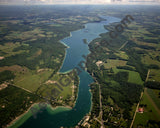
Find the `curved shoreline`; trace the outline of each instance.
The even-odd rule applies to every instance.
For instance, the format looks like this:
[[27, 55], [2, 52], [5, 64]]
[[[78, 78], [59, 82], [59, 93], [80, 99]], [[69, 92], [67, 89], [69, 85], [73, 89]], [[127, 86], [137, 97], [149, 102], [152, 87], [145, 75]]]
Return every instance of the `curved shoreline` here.
[[[28, 111], [26, 111], [20, 115], [18, 116], [8, 124], [7, 123], [6, 128], [11, 128], [14, 127], [12, 128], [16, 127], [13, 125], [22, 118], [28, 115], [25, 114], [29, 113], [31, 108], [39, 104], [40, 102], [37, 103], [33, 103], [27, 110]], [[65, 56], [63, 60], [62, 65], [61, 65], [59, 70], [58, 73], [63, 74], [65, 74], [70, 72], [74, 69], [69, 70], [65, 72], [60, 72], [61, 66], [62, 68], [67, 52], [66, 54], [66, 49], [69, 48], [71, 48], [69, 46], [62, 41], [61, 40], [65, 39], [63, 38], [63, 39], [62, 38], [59, 42], [63, 44], [63, 45], [67, 47], [68, 48], [65, 48]], [[78, 91], [77, 93], [77, 97], [73, 104], [74, 104], [73, 107], [66, 105], [68, 106], [60, 106], [52, 107], [51, 105], [47, 105], [48, 108], [51, 108], [52, 112], [53, 111], [59, 108], [66, 108], [71, 109], [75, 106], [77, 98], [78, 98]], [[67, 38], [72, 37], [72, 33], [70, 31], [70, 36], [66, 37], [65, 38]], [[28, 116], [26, 120], [32, 116], [32, 114]], [[21, 125], [20, 123], [19, 127]], [[80, 79], [79, 82], [80, 84]], [[23, 121], [22, 124], [24, 123]], [[80, 30], [79, 28], [78, 30]], [[75, 31], [77, 31], [76, 29]]]
[[[33, 115], [31, 111], [31, 113], [29, 113], [31, 108], [33, 107], [37, 107], [38, 104], [42, 102], [37, 102], [39, 103], [34, 103], [26, 110], [28, 111], [26, 111], [17, 117], [8, 124], [7, 124], [6, 128], [12, 128], [13, 127], [14, 128], [15, 126], [14, 127], [15, 123], [16, 123], [21, 120], [21, 119], [26, 117], [28, 113], [28, 118], [27, 116], [26, 121], [28, 119]], [[64, 108], [70, 110], [72, 109], [72, 107], [67, 105], [65, 106], [60, 106], [52, 107], [52, 105], [48, 104], [47, 105], [46, 110], [47, 108], [52, 110], [53, 111], [54, 111], [59, 108]], [[18, 124], [18, 126], [19, 126], [25, 122], [21, 122], [23, 123]]]
[[[87, 108], [83, 109], [85, 110], [83, 114], [80, 115], [83, 116], [84, 116], [84, 114], [86, 115], [87, 114], [91, 111], [92, 105], [92, 94], [90, 90], [87, 91], [89, 91], [89, 95], [88, 95], [90, 98], [91, 99], [86, 102], [87, 104], [89, 101], [89, 105], [91, 102], [90, 109], [89, 106], [85, 106], [89, 108]], [[86, 71], [84, 72], [83, 73], [83, 74], [79, 76], [78, 74], [78, 76], [80, 79], [80, 77], [84, 79], [84, 76], [86, 76], [86, 72], [90, 77], [88, 78], [90, 79], [87, 84], [88, 86], [94, 82], [93, 80], [92, 83], [90, 78], [91, 78], [93, 79], [91, 75], [88, 74], [90, 73]], [[99, 36], [96, 34], [99, 34], [104, 33], [102, 31], [106, 32], [105, 31], [100, 29], [100, 31], [98, 31], [98, 33], [95, 33], [95, 36], [93, 36], [89, 37], [89, 44], [93, 39], [97, 38]], [[52, 112], [53, 111], [56, 109], [63, 108], [67, 109], [72, 110], [72, 108], [68, 108], [68, 107], [69, 106], [57, 106], [54, 108], [51, 107]], [[78, 95], [74, 103], [74, 106], [73, 109], [76, 105], [76, 107], [80, 104], [76, 101], [78, 101], [80, 94], [79, 96], [79, 88], [78, 90], [77, 96]], [[60, 72], [60, 71], [59, 69], [58, 73], [64, 74], [69, 72], [73, 70], [74, 68], [73, 66], [73, 68], [65, 72]], [[60, 68], [60, 69], [62, 68], [64, 64], [64, 60], [66, 59], [67, 52], [65, 51], [65, 56], [62, 64]], [[84, 28], [77, 30], [73, 31], [73, 32], [80, 31], [83, 29], [85, 29], [87, 24], [89, 23], [85, 24], [85, 28]], [[67, 45], [62, 41], [60, 39], [60, 41], [63, 45], [67, 46], [69, 45]], [[64, 38], [67, 38], [72, 37], [72, 32], [71, 33], [70, 31], [70, 36]], [[88, 48], [89, 53], [88, 51], [87, 53], [87, 57], [89, 55], [90, 51]], [[79, 87], [80, 89], [80, 86], [81, 80], [79, 79], [80, 82], [79, 83], [78, 89]], [[81, 118], [79, 115], [78, 120], [79, 120]], [[66, 49], [70, 47], [67, 47], [65, 50], [66, 50]], [[82, 93], [82, 89], [80, 92]], [[81, 82], [84, 84], [83, 82], [85, 81]], [[81, 86], [83, 87], [82, 84]], [[50, 108], [50, 107], [46, 107], [49, 108]], [[74, 111], [76, 110], [75, 108]], [[96, 37], [94, 38], [92, 37]], [[90, 84], [89, 82], [90, 80]], [[23, 125], [23, 122], [22, 123]]]

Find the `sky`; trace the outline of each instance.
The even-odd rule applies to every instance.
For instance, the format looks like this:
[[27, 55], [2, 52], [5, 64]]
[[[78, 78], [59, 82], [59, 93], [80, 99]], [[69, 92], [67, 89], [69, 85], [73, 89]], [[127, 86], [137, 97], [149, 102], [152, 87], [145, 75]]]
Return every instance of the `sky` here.
[[160, 0], [0, 0], [0, 4], [160, 4]]

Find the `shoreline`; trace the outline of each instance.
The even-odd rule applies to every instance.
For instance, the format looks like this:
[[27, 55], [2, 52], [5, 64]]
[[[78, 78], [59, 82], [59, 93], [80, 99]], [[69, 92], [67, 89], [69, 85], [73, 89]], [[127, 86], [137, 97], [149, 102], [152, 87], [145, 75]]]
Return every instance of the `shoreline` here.
[[[37, 102], [39, 103], [33, 103], [25, 112], [18, 116], [3, 128], [9, 128], [15, 125], [13, 124], [15, 123], [23, 117], [28, 113], [29, 113], [30, 109], [35, 106], [39, 104], [40, 103], [42, 102]], [[72, 107], [68, 105], [62, 106], [58, 106], [54, 107], [50, 104], [47, 104], [47, 107], [45, 109], [49, 108], [53, 111], [59, 108], [63, 108], [72, 109]], [[32, 112], [30, 117], [29, 115], [29, 118], [33, 115]]]
[[[62, 67], [64, 63], [64, 61], [66, 57], [67, 53], [66, 49], [69, 48], [71, 48], [66, 44], [62, 41], [62, 40], [66, 38], [72, 37], [72, 32], [79, 31], [86, 28], [86, 24], [89, 24], [87, 23], [86, 23], [84, 28], [81, 28], [77, 30], [70, 32], [70, 36], [66, 37], [61, 40], [58, 41], [63, 44], [65, 47], [66, 45], [65, 52], [65, 56], [61, 66], [60, 67], [59, 71], [58, 72], [58, 73], [65, 74], [72, 71], [74, 68], [65, 72], [60, 72], [60, 70]], [[34, 106], [40, 103], [39, 101], [39, 103], [35, 103], [30, 106], [27, 110], [28, 111], [26, 111], [22, 114], [17, 117], [12, 121], [8, 124], [7, 123], [7, 128], [10, 127], [8, 128], [13, 127], [11, 126], [15, 124], [13, 123], [15, 123], [23, 117], [28, 113], [29, 113], [30, 109]], [[75, 105], [72, 107], [67, 105], [65, 106], [57, 106], [53, 107], [49, 104], [47, 104], [46, 110], [47, 108], [51, 108], [52, 112], [53, 111], [59, 108], [67, 108], [72, 110], [76, 104], [79, 93], [79, 90], [78, 88], [77, 97], [73, 104]], [[91, 93], [91, 97], [90, 101], [91, 99], [91, 104], [89, 112], [85, 114], [89, 114], [91, 112], [92, 106], [92, 94], [90, 90], [89, 91], [90, 95]], [[25, 121], [33, 115], [31, 112], [31, 116], [28, 117]], [[87, 56], [91, 53], [91, 52], [88, 48], [89, 52]], [[78, 74], [79, 80], [79, 84], [80, 86], [80, 78]], [[93, 80], [93, 82], [88, 85], [88, 86], [93, 83], [95, 82]], [[90, 75], [90, 74], [87, 70], [86, 72]], [[87, 44], [91, 43], [92, 39], [91, 41]], [[79, 88], [79, 86], [77, 87]], [[22, 123], [23, 125], [23, 122]]]
[[34, 103], [26, 110], [28, 111], [26, 111], [20, 115], [18, 116], [8, 124], [7, 124], [5, 128], [10, 128], [15, 122], [16, 124], [16, 120], [17, 121], [22, 117], [26, 115], [24, 114], [27, 114], [34, 105], [38, 104], [39, 103]]
[[[11, 126], [14, 125], [14, 123], [15, 123], [20, 119], [26, 115], [30, 110], [30, 109], [36, 105], [38, 105], [40, 102], [36, 103], [34, 103], [27, 109], [28, 110], [22, 113], [22, 114], [18, 116], [8, 124], [4, 127], [7, 128], [13, 127]], [[75, 107], [76, 101], [76, 100], [75, 100], [73, 104], [74, 104], [73, 107], [72, 107], [68, 105], [64, 106], [60, 106], [52, 107], [52, 105], [47, 105], [46, 109], [47, 107], [51, 108], [52, 112], [53, 111], [56, 109], [60, 108], [64, 108], [73, 109], [74, 105]], [[71, 47], [69, 47], [69, 46], [62, 41], [61, 41], [60, 39], [60, 43], [61, 43], [68, 48], [65, 48], [65, 56], [61, 66], [60, 67], [59, 71], [58, 72], [58, 73], [63, 74], [65, 74], [70, 72], [74, 69], [69, 70], [65, 72], [60, 72], [61, 67], [62, 68], [66, 55], [66, 49]], [[70, 36], [64, 38], [68, 38], [71, 37], [72, 37], [72, 33], [70, 31]], [[76, 98], [77, 100], [78, 96], [78, 92], [77, 94], [77, 98]], [[30, 118], [32, 116], [31, 114]], [[79, 82], [80, 84], [80, 79]], [[78, 30], [80, 30], [79, 28]], [[75, 31], [77, 31], [76, 29]], [[64, 37], [63, 39], [62, 39], [63, 41]]]

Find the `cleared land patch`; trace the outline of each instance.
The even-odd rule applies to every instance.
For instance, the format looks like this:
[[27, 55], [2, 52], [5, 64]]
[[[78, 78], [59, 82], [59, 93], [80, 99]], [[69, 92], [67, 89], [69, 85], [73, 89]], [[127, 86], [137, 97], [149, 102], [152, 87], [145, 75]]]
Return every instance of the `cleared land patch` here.
[[18, 54], [25, 52], [28, 52], [25, 50], [21, 50], [14, 52], [13, 51], [14, 49], [20, 46], [21, 46], [20, 42], [12, 43], [14, 42], [9, 42], [7, 43], [3, 44], [5, 45], [0, 45], [0, 54], [1, 54], [5, 57], [7, 57]]
[[142, 98], [142, 102], [141, 100], [140, 105], [146, 105], [146, 107], [144, 107], [144, 112], [142, 113], [137, 113], [136, 116], [133, 126], [134, 128], [138, 128], [136, 127], [140, 126], [146, 127], [146, 125], [149, 120], [153, 120], [160, 121], [159, 114], [155, 108], [156, 107], [154, 103], [153, 105], [153, 101], [149, 96], [146, 89], [145, 88], [144, 94]]
[[144, 56], [142, 58], [142, 63], [149, 65], [154, 64], [160, 66], [160, 62], [156, 60], [152, 57], [148, 55], [144, 54]]
[[160, 90], [155, 89], [151, 89], [147, 88], [147, 92], [148, 94], [152, 99], [155, 103], [156, 105], [159, 109], [160, 111], [160, 97], [159, 93], [160, 95]]
[[12, 33], [7, 35], [7, 36], [4, 37], [4, 39], [10, 40], [19, 39], [23, 40], [32, 39], [37, 39], [39, 37], [40, 38], [41, 37], [45, 37], [44, 32], [45, 34], [45, 32], [38, 28], [33, 29], [35, 30], [21, 32], [19, 31], [12, 31]]
[[121, 71], [122, 72], [129, 72], [129, 75], [128, 82], [142, 85], [143, 83], [143, 82], [138, 72], [128, 70], [122, 69], [113, 68], [114, 73], [117, 73]]
[[119, 57], [123, 58], [121, 59], [126, 59], [127, 60], [129, 58], [127, 54], [123, 51], [119, 51], [113, 54], [117, 55]]
[[37, 73], [34, 71], [29, 71], [23, 74], [21, 73], [16, 73], [16, 76], [14, 80], [14, 84], [19, 87], [21, 87], [31, 91], [31, 92], [35, 92], [40, 86], [41, 84], [45, 82], [52, 73], [54, 71], [51, 69], [49, 70], [47, 70]]
[[160, 69], [150, 69], [150, 73], [148, 81], [153, 81], [160, 82]]
[[45, 97], [50, 100], [55, 101], [55, 100], [59, 102], [60, 103], [64, 103], [64, 104], [66, 103], [72, 106], [73, 106], [73, 102], [75, 99], [74, 93], [76, 88], [78, 87], [74, 85], [74, 80], [71, 79], [69, 75], [70, 74], [57, 74], [59, 73], [56, 74], [51, 78], [41, 85], [39, 89], [37, 90], [37, 94], [43, 97]]
[[117, 66], [125, 66], [127, 62], [127, 61], [120, 60], [116, 59], [118, 60], [112, 59], [107, 59], [107, 63], [104, 63], [104, 67], [107, 69], [113, 68]]
[[27, 72], [28, 69], [26, 67], [22, 67], [18, 65], [14, 65], [12, 66], [8, 66], [0, 67], [0, 72], [7, 70], [15, 72], [24, 72], [22, 73]]

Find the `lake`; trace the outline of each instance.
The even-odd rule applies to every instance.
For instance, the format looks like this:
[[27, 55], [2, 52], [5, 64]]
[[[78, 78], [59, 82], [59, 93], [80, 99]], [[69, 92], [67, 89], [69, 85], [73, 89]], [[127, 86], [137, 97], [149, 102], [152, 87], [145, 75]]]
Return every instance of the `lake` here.
[[[65, 107], [59, 107], [53, 110], [49, 105], [46, 110], [45, 110], [41, 113], [38, 114], [36, 119], [32, 116], [28, 116], [28, 118], [24, 119], [24, 118], [26, 114], [13, 125], [13, 127], [15, 126], [23, 128], [53, 128], [58, 128], [62, 126], [65, 127], [71, 127], [77, 125], [80, 120], [87, 114], [90, 112], [91, 108], [91, 94], [89, 90], [89, 86], [93, 81], [94, 83], [93, 79], [89, 74], [89, 73], [83, 70], [81, 70], [82, 72], [78, 75], [80, 80], [79, 87], [78, 97], [76, 101], [76, 103], [73, 109], [63, 108]], [[94, 23], [89, 23], [85, 24], [85, 27], [86, 28], [71, 32], [70, 37], [66, 37], [60, 41], [69, 47], [66, 50], [66, 55], [62, 66], [59, 72], [61, 73], [65, 73], [72, 70], [76, 67], [80, 68], [79, 67], [78, 64], [82, 61], [86, 61], [84, 60], [86, 59], [81, 56], [83, 55], [87, 56], [90, 53], [88, 45], [83, 42], [83, 39], [86, 39], [88, 43], [99, 36], [99, 34], [108, 32], [104, 27], [104, 25], [108, 25], [109, 23], [118, 22], [121, 20], [119, 19], [114, 17], [106, 16], [100, 16], [106, 20], [107, 21], [103, 21]]]

